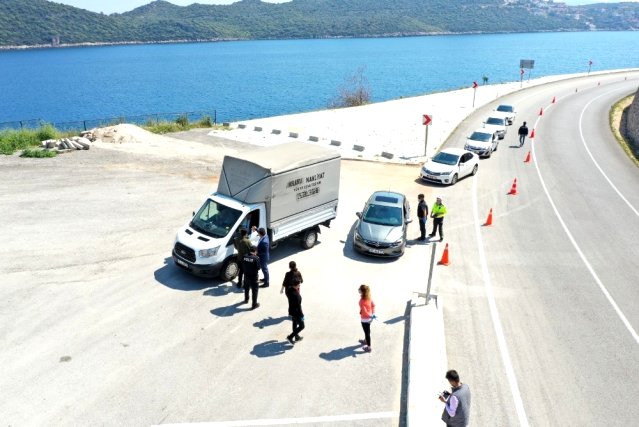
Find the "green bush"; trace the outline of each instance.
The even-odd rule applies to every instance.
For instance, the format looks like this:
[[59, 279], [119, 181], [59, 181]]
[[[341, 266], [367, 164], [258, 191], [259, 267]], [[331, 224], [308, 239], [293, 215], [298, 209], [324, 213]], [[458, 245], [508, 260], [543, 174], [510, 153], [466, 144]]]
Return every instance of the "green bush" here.
[[185, 129], [189, 129], [189, 120], [187, 115], [185, 113], [184, 115], [180, 115], [176, 120], [175, 123]]
[[148, 124], [143, 128], [153, 133], [159, 134], [163, 134], [182, 131], [185, 130], [179, 124], [172, 122], [161, 122], [155, 123]]
[[208, 128], [213, 126], [212, 121], [210, 116], [204, 116], [198, 121], [197, 126], [198, 127], [204, 128]]
[[56, 139], [60, 138], [60, 133], [50, 124], [45, 124], [36, 131], [38, 140], [41, 141], [52, 139]]
[[20, 150], [32, 146], [36, 146], [40, 144], [37, 134], [37, 131], [24, 129], [20, 130], [9, 130], [0, 132], [0, 151], [2, 154], [9, 155], [13, 154], [16, 150]]
[[48, 150], [29, 148], [27, 148], [22, 151], [21, 157], [36, 158], [49, 158], [57, 156], [57, 152]]

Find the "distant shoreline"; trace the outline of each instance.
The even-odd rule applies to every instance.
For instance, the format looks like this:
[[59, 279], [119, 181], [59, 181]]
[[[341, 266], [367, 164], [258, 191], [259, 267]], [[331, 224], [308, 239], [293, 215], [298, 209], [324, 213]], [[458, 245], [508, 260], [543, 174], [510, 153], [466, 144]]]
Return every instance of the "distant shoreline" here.
[[[240, 41], [257, 41], [290, 40], [318, 40], [341, 39], [391, 38], [414, 37], [449, 35], [471, 35], [494, 34], [520, 34], [519, 32], [509, 31], [482, 32], [480, 31], [471, 31], [467, 32], [431, 32], [409, 33], [394, 33], [378, 35], [342, 36], [331, 36], [308, 38], [274, 38], [270, 39], [232, 38], [192, 39], [163, 40], [159, 41], [132, 41], [110, 42], [61, 43], [57, 45], [48, 44], [30, 45], [18, 45], [0, 46], [0, 51], [24, 50], [37, 49], [53, 49], [62, 48], [108, 46], [133, 45], [174, 44], [219, 42]], [[578, 32], [596, 32], [600, 30], [583, 31], [579, 30], [554, 30], [552, 31], [537, 31], [534, 33], [555, 33]]]

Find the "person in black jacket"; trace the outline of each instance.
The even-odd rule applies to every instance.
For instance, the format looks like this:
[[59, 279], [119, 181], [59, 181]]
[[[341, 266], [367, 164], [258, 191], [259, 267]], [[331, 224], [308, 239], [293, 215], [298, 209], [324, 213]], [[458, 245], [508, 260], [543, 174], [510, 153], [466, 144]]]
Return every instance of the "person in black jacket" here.
[[426, 223], [428, 216], [428, 206], [424, 199], [424, 194], [419, 194], [418, 197], [417, 215], [418, 217], [420, 229], [420, 237], [416, 240], [425, 240], [426, 236]]
[[280, 293], [284, 293], [284, 291], [293, 286], [295, 279], [298, 279], [300, 284], [303, 283], [303, 279], [301, 273], [297, 268], [295, 261], [290, 261], [289, 264], [290, 269], [285, 275]]
[[525, 139], [528, 135], [529, 131], [528, 132], [528, 127], [526, 126], [527, 122], [523, 122], [523, 124], [519, 129], [518, 131], [520, 147], [522, 147], [524, 144]]
[[292, 319], [292, 333], [287, 336], [287, 340], [292, 344], [303, 339], [299, 334], [305, 327], [304, 320], [304, 316], [301, 305], [302, 299], [300, 292], [300, 281], [296, 278], [294, 281], [293, 286], [287, 288], [286, 293], [288, 300], [289, 307], [288, 312]]
[[260, 260], [257, 254], [257, 249], [255, 246], [251, 246], [249, 253], [242, 258], [242, 268], [244, 275], [243, 286], [244, 284], [244, 297], [245, 295], [244, 303], [248, 303], [249, 299], [249, 289], [251, 290], [252, 298], [252, 309], [258, 308], [261, 305], [257, 302], [258, 294], [258, 273], [260, 269]]

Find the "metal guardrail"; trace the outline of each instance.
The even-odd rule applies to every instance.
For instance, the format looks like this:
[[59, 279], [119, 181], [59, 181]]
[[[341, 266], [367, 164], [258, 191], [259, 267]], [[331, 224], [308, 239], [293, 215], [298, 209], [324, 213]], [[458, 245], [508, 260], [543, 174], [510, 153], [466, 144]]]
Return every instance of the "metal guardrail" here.
[[36, 129], [47, 124], [53, 125], [56, 129], [65, 131], [80, 130], [87, 130], [95, 128], [126, 123], [142, 125], [153, 124], [157, 124], [161, 122], [175, 122], [185, 116], [189, 123], [201, 121], [207, 117], [211, 120], [212, 124], [217, 124], [217, 114], [215, 109], [211, 112], [189, 112], [167, 113], [159, 113], [131, 116], [125, 116], [95, 119], [61, 122], [51, 122], [41, 119], [33, 119], [4, 122], [0, 122], [0, 130]]

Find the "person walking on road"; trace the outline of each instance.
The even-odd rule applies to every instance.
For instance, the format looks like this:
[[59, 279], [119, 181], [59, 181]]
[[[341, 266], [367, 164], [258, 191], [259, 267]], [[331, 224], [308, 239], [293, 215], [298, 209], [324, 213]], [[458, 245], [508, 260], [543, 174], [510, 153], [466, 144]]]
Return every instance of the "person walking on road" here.
[[446, 378], [449, 382], [451, 386], [451, 393], [446, 391], [439, 395], [439, 400], [445, 403], [445, 408], [442, 414], [442, 421], [444, 421], [447, 427], [467, 427], [469, 423], [471, 400], [471, 395], [470, 390], [467, 384], [463, 384], [460, 380], [459, 374], [454, 370], [449, 370], [446, 374]]
[[417, 216], [419, 221], [420, 233], [420, 237], [416, 240], [425, 240], [426, 236], [426, 223], [428, 216], [428, 206], [424, 199], [424, 194], [419, 194], [418, 197]]
[[529, 131], [525, 121], [524, 121], [522, 125], [519, 129], [518, 131], [519, 139], [519, 147], [523, 147], [525, 139], [528, 135]]
[[288, 312], [292, 320], [292, 333], [287, 336], [287, 340], [293, 345], [304, 338], [298, 334], [305, 328], [304, 319], [304, 314], [302, 308], [302, 298], [300, 292], [300, 279], [295, 278], [291, 287], [286, 288], [286, 295], [288, 299]]
[[240, 231], [240, 236], [235, 238], [234, 243], [235, 248], [238, 254], [237, 256], [238, 264], [238, 276], [237, 287], [242, 289], [243, 271], [243, 260], [244, 256], [250, 253], [251, 243], [248, 238], [248, 234], [246, 229], [242, 228]]
[[366, 352], [372, 352], [370, 330], [371, 324], [375, 317], [375, 305], [371, 297], [371, 292], [369, 286], [362, 284], [358, 289], [360, 296], [359, 306], [360, 308], [360, 315], [362, 328], [364, 332], [365, 338], [364, 340], [359, 340], [360, 344], [365, 345], [364, 350]]
[[301, 273], [297, 268], [295, 261], [289, 261], [289, 271], [285, 274], [280, 293], [282, 293], [287, 290], [294, 285], [294, 280], [298, 280], [300, 284], [303, 283], [303, 279]]
[[263, 285], [260, 287], [269, 287], [269, 275], [268, 264], [270, 260], [270, 242], [267, 234], [265, 228], [259, 228], [258, 233], [260, 237], [257, 247], [257, 254], [260, 260], [260, 264], [263, 275]]
[[251, 291], [252, 301], [252, 310], [257, 308], [261, 305], [257, 302], [258, 296], [258, 273], [260, 269], [260, 260], [257, 254], [257, 249], [255, 246], [251, 246], [248, 254], [243, 257], [242, 262], [242, 267], [244, 274], [244, 302], [245, 304], [249, 302], [249, 290]]
[[435, 203], [432, 208], [431, 213], [431, 218], [433, 218], [433, 227], [432, 231], [429, 235], [430, 238], [434, 237], [438, 229], [439, 231], [440, 241], [444, 240], [443, 224], [444, 218], [447, 213], [447, 208], [443, 205], [441, 197], [437, 197]]

